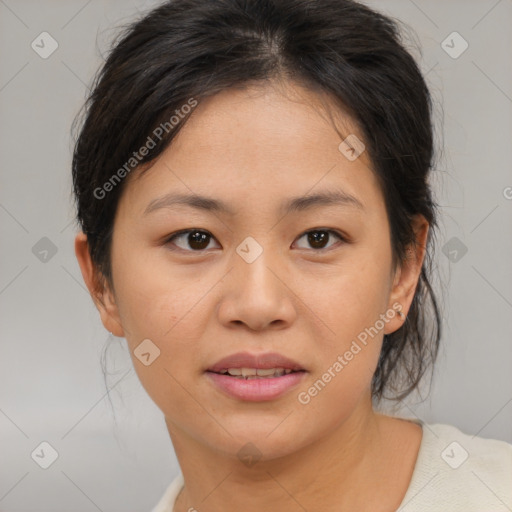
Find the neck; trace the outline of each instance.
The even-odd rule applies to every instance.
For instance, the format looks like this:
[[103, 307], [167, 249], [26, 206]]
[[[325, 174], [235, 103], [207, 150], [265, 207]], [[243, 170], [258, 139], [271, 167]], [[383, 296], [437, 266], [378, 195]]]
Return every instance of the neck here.
[[390, 454], [385, 451], [385, 441], [381, 425], [383, 416], [373, 412], [370, 395], [366, 395], [351, 415], [320, 438], [284, 456], [260, 461], [250, 466], [244, 465], [236, 456], [226, 455], [196, 440], [166, 419], [171, 437], [185, 481], [185, 486], [176, 503], [174, 512], [183, 512], [196, 509], [205, 512], [213, 512], [229, 510], [243, 510], [247, 512], [276, 509], [285, 512], [295, 512], [301, 507], [307, 510], [342, 510], [360, 502], [362, 495], [368, 504], [369, 494], [376, 489], [376, 482], [382, 475], [382, 460]]

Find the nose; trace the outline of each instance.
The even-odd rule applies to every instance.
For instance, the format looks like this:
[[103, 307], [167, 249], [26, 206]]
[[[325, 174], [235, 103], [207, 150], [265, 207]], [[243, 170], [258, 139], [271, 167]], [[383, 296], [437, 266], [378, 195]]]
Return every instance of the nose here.
[[252, 330], [257, 331], [270, 328], [275, 329], [282, 329], [290, 326], [295, 320], [297, 316], [296, 303], [297, 299], [292, 289], [288, 272], [284, 269], [284, 265], [280, 265], [276, 257], [272, 257], [270, 250], [263, 250], [257, 259], [248, 264], [238, 253], [233, 253], [233, 267], [223, 281], [224, 285], [221, 302], [217, 311], [219, 320], [225, 326], [243, 325]]

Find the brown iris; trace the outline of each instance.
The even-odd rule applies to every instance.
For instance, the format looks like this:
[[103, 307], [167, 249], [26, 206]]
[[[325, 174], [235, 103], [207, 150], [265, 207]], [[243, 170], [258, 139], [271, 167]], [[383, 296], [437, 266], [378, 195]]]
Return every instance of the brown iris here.
[[315, 231], [307, 233], [309, 245], [314, 248], [323, 248], [327, 242], [329, 238], [329, 233], [325, 231]]

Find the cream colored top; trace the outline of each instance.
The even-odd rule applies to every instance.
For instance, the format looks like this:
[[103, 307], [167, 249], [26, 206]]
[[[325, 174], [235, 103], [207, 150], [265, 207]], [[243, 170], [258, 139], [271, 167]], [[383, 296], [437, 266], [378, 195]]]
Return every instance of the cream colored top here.
[[[454, 426], [445, 424], [428, 424], [415, 418], [403, 418], [416, 423], [423, 427], [423, 436], [409, 487], [399, 507], [396, 512], [512, 512], [512, 445], [504, 441], [471, 436], [462, 432]], [[172, 512], [176, 498], [185, 483], [181, 471], [172, 482], [157, 505], [151, 512]]]

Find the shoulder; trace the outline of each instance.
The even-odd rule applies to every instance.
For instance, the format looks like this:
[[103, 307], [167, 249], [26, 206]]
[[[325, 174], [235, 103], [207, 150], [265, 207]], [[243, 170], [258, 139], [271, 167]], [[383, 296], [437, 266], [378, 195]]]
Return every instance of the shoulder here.
[[184, 479], [183, 475], [180, 470], [178, 474], [174, 479], [167, 488], [165, 492], [158, 503], [150, 512], [172, 512], [177, 497], [179, 493], [182, 489], [184, 485]]
[[[424, 428], [429, 429], [436, 439], [432, 439], [431, 447], [442, 448], [441, 457], [453, 470], [463, 466], [468, 461], [468, 467], [475, 470], [478, 469], [485, 472], [489, 471], [494, 474], [499, 467], [510, 476], [512, 475], [512, 445], [506, 441], [472, 435], [464, 432], [452, 425], [444, 424], [424, 424]], [[509, 479], [509, 484], [512, 483]]]
[[452, 425], [444, 424], [430, 424], [419, 421], [423, 430], [423, 437], [410, 485], [398, 512], [444, 511], [479, 512], [484, 511], [503, 512], [512, 510], [512, 444], [501, 440], [487, 438], [469, 434]]

